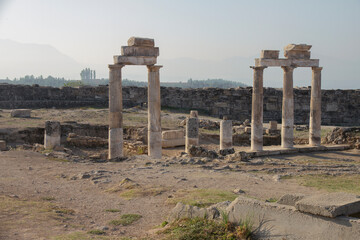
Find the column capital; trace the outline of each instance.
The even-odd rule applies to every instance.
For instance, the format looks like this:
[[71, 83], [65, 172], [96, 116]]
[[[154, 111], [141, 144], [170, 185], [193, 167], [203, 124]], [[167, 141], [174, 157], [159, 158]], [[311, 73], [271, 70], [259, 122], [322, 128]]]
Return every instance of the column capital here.
[[312, 71], [321, 71], [323, 68], [324, 67], [312, 67]]
[[251, 66], [249, 67], [255, 70], [262, 70], [268, 67], [266, 66]]
[[281, 67], [285, 72], [292, 71], [297, 67], [295, 66], [281, 66]]
[[148, 71], [151, 72], [159, 72], [159, 69], [163, 67], [162, 65], [147, 65]]
[[122, 64], [108, 64], [108, 68], [112, 70], [115, 69], [122, 69], [122, 67], [126, 66]]

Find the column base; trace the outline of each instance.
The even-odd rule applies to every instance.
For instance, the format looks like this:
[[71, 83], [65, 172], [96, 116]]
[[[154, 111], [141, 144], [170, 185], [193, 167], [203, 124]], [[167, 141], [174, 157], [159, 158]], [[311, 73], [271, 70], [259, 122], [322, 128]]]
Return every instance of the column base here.
[[189, 150], [192, 145], [197, 146], [199, 145], [199, 138], [190, 138], [186, 137], [185, 142], [185, 152], [188, 153], [189, 153]]
[[121, 128], [116, 128], [112, 129], [109, 129], [109, 147], [108, 149], [109, 151], [108, 155], [108, 159], [113, 159], [119, 157], [123, 157], [123, 129]]
[[162, 155], [162, 137], [161, 132], [152, 132], [148, 131], [148, 156], [155, 159], [161, 159]]

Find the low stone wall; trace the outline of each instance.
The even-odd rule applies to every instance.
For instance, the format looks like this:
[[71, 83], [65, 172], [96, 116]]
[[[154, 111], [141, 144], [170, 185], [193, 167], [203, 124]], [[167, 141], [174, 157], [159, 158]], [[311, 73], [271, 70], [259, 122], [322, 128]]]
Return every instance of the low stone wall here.
[[[68, 87], [59, 88], [19, 85], [0, 84], [0, 108], [8, 109], [25, 108], [68, 108], [88, 106], [101, 107], [108, 107], [108, 86], [74, 88]], [[161, 106], [170, 108], [195, 109], [209, 114], [212, 116], [221, 118], [225, 115], [229, 115], [229, 119], [243, 121], [246, 119], [251, 119], [251, 108], [252, 88], [220, 89], [214, 88], [192, 89], [169, 88], [161, 87]], [[360, 104], [360, 90], [322, 90], [322, 125], [355, 126], [360, 126]], [[282, 102], [282, 89], [268, 88], [264, 88], [264, 122], [275, 121], [281, 122]], [[295, 124], [308, 124], [309, 120], [310, 106], [310, 88], [298, 88], [294, 90]], [[124, 107], [131, 107], [139, 105], [143, 105], [147, 103], [147, 89], [139, 87], [123, 87], [123, 103]]]

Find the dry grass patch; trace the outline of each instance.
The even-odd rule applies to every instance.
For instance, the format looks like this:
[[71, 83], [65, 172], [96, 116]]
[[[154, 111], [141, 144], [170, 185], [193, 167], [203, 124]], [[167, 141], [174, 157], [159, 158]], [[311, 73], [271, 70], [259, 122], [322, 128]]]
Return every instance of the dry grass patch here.
[[297, 177], [297, 179], [300, 183], [302, 185], [309, 187], [313, 187], [326, 190], [330, 192], [347, 192], [356, 194], [360, 194], [360, 175], [340, 175], [336, 176], [324, 175], [307, 175], [303, 176]]
[[237, 195], [229, 191], [222, 190], [216, 189], [200, 189], [188, 190], [184, 189], [176, 192], [174, 198], [168, 198], [167, 203], [171, 204], [175, 204], [179, 202], [181, 202], [184, 204], [201, 207], [207, 207], [214, 204], [225, 201], [233, 201], [237, 196]]

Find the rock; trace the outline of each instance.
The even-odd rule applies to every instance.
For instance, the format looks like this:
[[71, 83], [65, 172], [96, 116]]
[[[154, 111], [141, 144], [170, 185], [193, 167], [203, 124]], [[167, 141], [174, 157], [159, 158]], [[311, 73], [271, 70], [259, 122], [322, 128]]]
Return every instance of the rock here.
[[241, 189], [239, 187], [238, 189], [234, 189], [233, 192], [236, 194], [242, 194], [246, 192]]
[[218, 156], [218, 155], [215, 151], [211, 150], [204, 149], [203, 147], [197, 146], [192, 145], [189, 150], [189, 155], [193, 157], [202, 157], [217, 158]]
[[219, 150], [219, 154], [223, 156], [229, 155], [230, 154], [234, 154], [235, 152], [234, 148], [229, 148], [231, 149], [223, 149]]
[[188, 218], [201, 217], [201, 218], [206, 217], [209, 219], [214, 219], [220, 216], [220, 211], [214, 206], [212, 206], [208, 208], [201, 208], [194, 206], [188, 205], [182, 204], [184, 203], [179, 202], [171, 211], [167, 220], [170, 222], [176, 221], [176, 220], [184, 218]]
[[6, 151], [7, 150], [7, 146], [5, 141], [4, 140], [0, 140], [0, 151]]
[[31, 116], [31, 110], [29, 109], [14, 109], [16, 110], [12, 110], [11, 113], [11, 117], [26, 118], [30, 118]]
[[305, 197], [305, 195], [303, 194], [286, 194], [282, 196], [277, 202], [279, 204], [287, 205], [291, 206], [295, 206], [296, 202], [297, 202]]
[[360, 196], [348, 193], [337, 192], [335, 193], [322, 194], [306, 197], [296, 202], [295, 206], [299, 211], [332, 218], [342, 215], [348, 215], [360, 212]]

